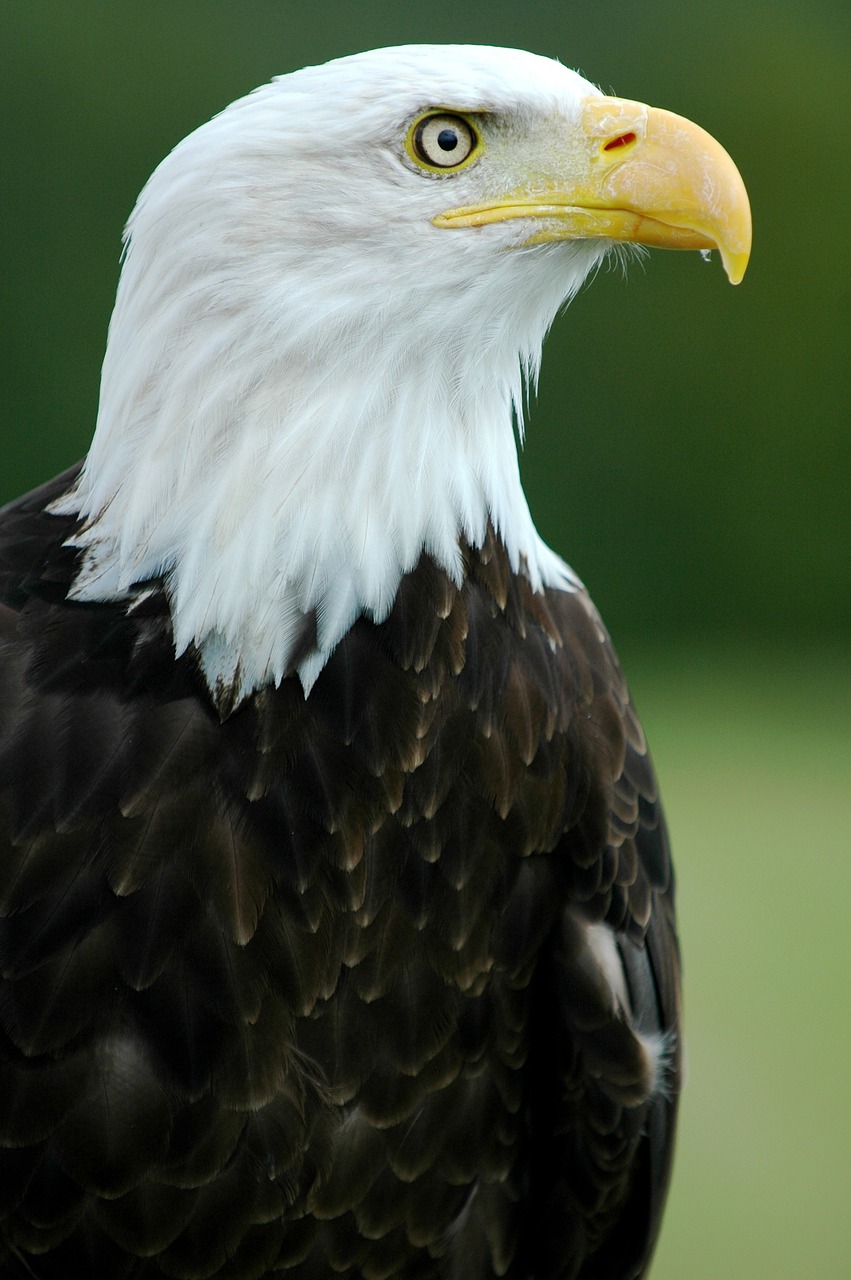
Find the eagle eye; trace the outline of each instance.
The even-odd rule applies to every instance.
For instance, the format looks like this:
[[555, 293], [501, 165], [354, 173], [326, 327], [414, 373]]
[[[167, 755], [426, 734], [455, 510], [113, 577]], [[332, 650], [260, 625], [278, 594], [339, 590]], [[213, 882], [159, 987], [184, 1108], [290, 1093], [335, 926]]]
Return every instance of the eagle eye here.
[[414, 122], [408, 135], [408, 152], [417, 164], [432, 171], [445, 171], [458, 169], [476, 157], [481, 144], [481, 138], [477, 129], [469, 119], [454, 113], [439, 111], [432, 111], [420, 117]]

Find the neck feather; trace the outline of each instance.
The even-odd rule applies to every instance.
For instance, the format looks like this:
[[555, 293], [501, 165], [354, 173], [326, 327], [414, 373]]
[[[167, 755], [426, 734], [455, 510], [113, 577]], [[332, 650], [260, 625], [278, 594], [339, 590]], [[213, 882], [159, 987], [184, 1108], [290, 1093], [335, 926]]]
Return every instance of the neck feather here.
[[[368, 281], [350, 280], [349, 298], [323, 298], [321, 281], [282, 304], [280, 287], [235, 274], [243, 282], [239, 299], [222, 295], [221, 284], [190, 292], [168, 341], [143, 318], [163, 311], [170, 299], [150, 296], [142, 259], [125, 263], [104, 369], [98, 430], [76, 489], [55, 509], [82, 515], [82, 567], [71, 594], [80, 601], [132, 598], [149, 579], [163, 578], [172, 613], [176, 652], [195, 646], [214, 697], [233, 706], [249, 693], [297, 670], [307, 693], [344, 633], [361, 614], [380, 622], [391, 609], [401, 579], [426, 552], [458, 583], [463, 572], [459, 540], [480, 548], [491, 523], [515, 571], [525, 573], [534, 587], [575, 585], [572, 574], [536, 533], [521, 486], [515, 437], [525, 374], [534, 374], [546, 326], [571, 285], [543, 274], [537, 306], [519, 315], [518, 291], [511, 277], [513, 255], [505, 254], [506, 279], [495, 317], [493, 272], [487, 298], [468, 297], [458, 324], [446, 324], [458, 302], [451, 289], [386, 290], [382, 303], [365, 310], [362, 293]], [[552, 305], [539, 305], [548, 287]]]

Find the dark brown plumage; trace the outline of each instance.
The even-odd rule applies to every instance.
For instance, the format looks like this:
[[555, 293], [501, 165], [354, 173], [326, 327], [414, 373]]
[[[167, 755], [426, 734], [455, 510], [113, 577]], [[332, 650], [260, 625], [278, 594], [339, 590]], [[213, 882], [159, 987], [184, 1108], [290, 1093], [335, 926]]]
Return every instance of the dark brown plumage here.
[[[465, 550], [466, 577], [460, 590], [424, 555], [384, 623], [356, 622], [306, 698], [292, 676], [220, 717], [190, 652], [175, 661], [163, 593], [141, 590], [134, 607], [66, 601], [78, 553], [62, 546], [74, 523], [44, 510], [74, 479], [70, 472], [1, 513], [0, 960], [0, 1190], [4, 1277], [293, 1277], [299, 1280], [510, 1276], [514, 1280], [623, 1280], [641, 1275], [653, 1245], [669, 1172], [679, 1070], [678, 973], [670, 857], [646, 745], [608, 637], [585, 593], [533, 592], [492, 534], [481, 551]], [[631, 1008], [619, 1008], [586, 928], [603, 921], [613, 929]], [[664, 1080], [656, 1092], [635, 1030], [668, 1037]]]

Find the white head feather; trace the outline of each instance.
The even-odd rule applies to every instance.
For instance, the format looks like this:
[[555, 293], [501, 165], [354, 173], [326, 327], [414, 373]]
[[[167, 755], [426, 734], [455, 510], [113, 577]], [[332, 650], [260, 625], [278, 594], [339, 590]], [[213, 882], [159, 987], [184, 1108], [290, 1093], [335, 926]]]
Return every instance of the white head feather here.
[[535, 585], [575, 586], [569, 569], [543, 544], [534, 528], [520, 482], [513, 426], [520, 425], [524, 378], [535, 380], [543, 338], [554, 316], [607, 251], [601, 240], [517, 248], [529, 228], [512, 220], [469, 233], [436, 229], [431, 219], [447, 208], [480, 200], [507, 180], [497, 157], [455, 173], [430, 175], [412, 165], [403, 144], [411, 119], [433, 105], [501, 114], [506, 130], [536, 120], [571, 122], [594, 87], [556, 62], [526, 53], [477, 47], [415, 46], [369, 52], [284, 76], [236, 102], [177, 146], [147, 182], [128, 225], [123, 267], [104, 365], [96, 435], [81, 478], [61, 509], [83, 515], [83, 566], [72, 594], [80, 600], [119, 599], [150, 577], [165, 577], [178, 653], [196, 644], [210, 685], [236, 686], [237, 698], [288, 673], [306, 614], [315, 613], [318, 646], [298, 667], [306, 691], [358, 614], [381, 620], [389, 613], [402, 575], [427, 551], [456, 581], [460, 579], [459, 535], [480, 546], [490, 519], [516, 568]]

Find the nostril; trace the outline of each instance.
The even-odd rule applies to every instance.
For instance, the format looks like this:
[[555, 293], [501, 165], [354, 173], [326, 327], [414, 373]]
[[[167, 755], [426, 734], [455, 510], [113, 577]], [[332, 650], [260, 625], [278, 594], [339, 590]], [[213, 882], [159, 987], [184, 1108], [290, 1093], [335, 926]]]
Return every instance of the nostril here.
[[636, 134], [633, 132], [627, 132], [611, 139], [604, 145], [603, 150], [608, 152], [622, 147], [627, 146], [636, 141]]

